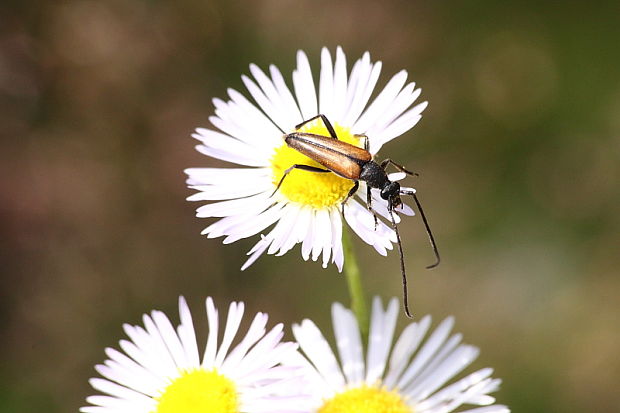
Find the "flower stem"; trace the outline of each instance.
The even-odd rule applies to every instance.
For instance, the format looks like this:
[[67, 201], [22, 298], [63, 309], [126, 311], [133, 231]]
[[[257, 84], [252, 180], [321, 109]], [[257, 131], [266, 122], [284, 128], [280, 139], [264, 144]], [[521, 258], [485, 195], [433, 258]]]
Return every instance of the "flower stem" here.
[[351, 307], [357, 319], [361, 335], [364, 341], [368, 338], [369, 322], [366, 297], [363, 289], [359, 267], [356, 255], [353, 249], [352, 241], [346, 228], [345, 227], [342, 236], [343, 241], [344, 265], [344, 271], [348, 286], [351, 302]]

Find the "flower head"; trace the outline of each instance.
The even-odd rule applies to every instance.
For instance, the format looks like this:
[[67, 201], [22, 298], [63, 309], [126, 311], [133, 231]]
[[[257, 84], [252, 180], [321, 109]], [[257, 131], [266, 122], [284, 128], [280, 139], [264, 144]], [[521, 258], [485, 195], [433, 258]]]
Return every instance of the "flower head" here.
[[323, 413], [358, 413], [449, 413], [465, 404], [484, 406], [465, 411], [472, 413], [504, 413], [510, 411], [503, 405], [493, 405], [495, 399], [488, 394], [498, 389], [501, 380], [491, 378], [492, 369], [485, 368], [472, 373], [448, 385], [445, 384], [458, 374], [477, 357], [479, 350], [475, 347], [461, 343], [461, 334], [449, 335], [453, 325], [452, 317], [445, 319], [424, 341], [432, 320], [427, 316], [405, 328], [394, 345], [393, 341], [398, 309], [397, 299], [392, 299], [384, 312], [379, 298], [374, 298], [367, 351], [365, 355], [356, 319], [351, 311], [338, 304], [333, 305], [332, 314], [338, 357], [332, 350], [317, 326], [309, 319], [293, 327], [293, 332], [307, 360], [297, 362], [308, 366], [311, 388], [314, 394], [311, 411]]
[[283, 367], [280, 363], [296, 354], [296, 344], [280, 342], [283, 334], [281, 323], [266, 333], [267, 314], [257, 313], [246, 334], [232, 347], [240, 325], [244, 311], [244, 303], [231, 303], [221, 343], [218, 344], [218, 312], [211, 298], [206, 299], [206, 308], [209, 330], [205, 351], [200, 356], [191, 314], [182, 296], [179, 300], [180, 325], [175, 329], [164, 313], [157, 311], [143, 317], [144, 327], [125, 324], [124, 329], [130, 340], [120, 340], [120, 346], [123, 352], [110, 348], [105, 349], [108, 360], [95, 368], [104, 378], [94, 378], [89, 381], [93, 387], [106, 395], [97, 395], [86, 398], [91, 406], [81, 408], [81, 412], [104, 413], [191, 413], [214, 412], [229, 413], [252, 412], [302, 412], [303, 396], [292, 391], [299, 372], [292, 367]]
[[[366, 208], [366, 185], [361, 181], [355, 196], [347, 198], [355, 182], [332, 173], [319, 173], [298, 169], [292, 170], [277, 188], [286, 171], [295, 164], [319, 167], [318, 163], [286, 145], [283, 135], [296, 131], [329, 136], [325, 123], [319, 118], [298, 128], [295, 127], [321, 113], [330, 121], [339, 140], [362, 147], [362, 135], [367, 135], [369, 152], [374, 156], [384, 144], [408, 131], [419, 121], [427, 102], [411, 106], [421, 93], [412, 82], [407, 84], [407, 73], [402, 71], [393, 76], [373, 101], [369, 103], [381, 70], [381, 62], [371, 62], [368, 51], [354, 63], [351, 72], [347, 73], [346, 56], [338, 47], [334, 63], [327, 49], [322, 50], [318, 94], [308, 59], [301, 50], [297, 55], [297, 66], [292, 75], [293, 93], [289, 88], [277, 67], [270, 65], [268, 75], [255, 65], [249, 65], [253, 78], [243, 75], [242, 79], [255, 104], [236, 90], [228, 89], [229, 100], [214, 99], [215, 115], [209, 118], [215, 129], [198, 128], [192, 136], [200, 141], [197, 150], [205, 155], [238, 165], [232, 168], [191, 168], [186, 170], [189, 187], [198, 191], [187, 199], [195, 201], [215, 201], [197, 209], [197, 217], [220, 218], [202, 231], [209, 237], [224, 237], [224, 244], [261, 233], [269, 227], [274, 226], [249, 252], [250, 257], [241, 269], [247, 268], [263, 253], [283, 255], [300, 242], [302, 258], [317, 260], [321, 255], [324, 268], [332, 260], [341, 271], [343, 265], [342, 226], [341, 208], [346, 221], [356, 234], [384, 256], [397, 240], [394, 231], [380, 219], [376, 226], [374, 214]], [[372, 205], [377, 215], [389, 220], [388, 203], [373, 188]], [[405, 205], [398, 207], [398, 212], [413, 216], [413, 210]], [[402, 179], [403, 173], [390, 174], [390, 180]]]

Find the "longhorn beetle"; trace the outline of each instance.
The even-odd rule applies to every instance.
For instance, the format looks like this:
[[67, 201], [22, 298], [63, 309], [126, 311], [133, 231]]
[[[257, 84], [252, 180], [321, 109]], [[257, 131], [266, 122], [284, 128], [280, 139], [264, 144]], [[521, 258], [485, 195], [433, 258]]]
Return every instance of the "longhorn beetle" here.
[[402, 205], [400, 195], [411, 195], [422, 218], [436, 261], [425, 268], [430, 269], [436, 267], [440, 261], [439, 253], [429, 225], [419, 201], [414, 191], [401, 189], [400, 184], [390, 180], [386, 172], [387, 165], [393, 165], [398, 171], [411, 175], [416, 175], [388, 158], [384, 160], [379, 164], [372, 159], [372, 155], [369, 151], [368, 139], [366, 135], [354, 135], [364, 141], [364, 149], [339, 140], [333, 127], [325, 115], [320, 114], [303, 122], [295, 127], [296, 131], [306, 124], [320, 118], [329, 133], [329, 137], [321, 135], [303, 132], [296, 132], [285, 134], [284, 139], [287, 145], [320, 164], [327, 169], [307, 165], [295, 164], [286, 169], [273, 194], [277, 192], [287, 175], [294, 169], [299, 169], [319, 173], [327, 173], [332, 172], [344, 178], [352, 180], [354, 184], [342, 204], [342, 211], [344, 216], [344, 205], [357, 191], [359, 187], [359, 181], [364, 181], [367, 186], [367, 208], [374, 216], [376, 228], [378, 218], [371, 205], [371, 188], [379, 189], [381, 198], [388, 202], [388, 210], [393, 229], [396, 235], [400, 259], [403, 289], [403, 303], [405, 314], [411, 319], [408, 303], [407, 281], [402, 246], [397, 224], [394, 217], [394, 210]]

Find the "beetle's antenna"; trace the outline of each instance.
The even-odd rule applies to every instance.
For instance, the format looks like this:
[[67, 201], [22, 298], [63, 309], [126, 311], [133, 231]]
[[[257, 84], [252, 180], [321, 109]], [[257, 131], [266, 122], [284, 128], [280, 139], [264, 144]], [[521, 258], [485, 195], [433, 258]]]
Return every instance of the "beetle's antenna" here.
[[401, 191], [402, 194], [411, 195], [413, 198], [419, 211], [427, 233], [432, 249], [436, 259], [434, 263], [425, 268], [430, 269], [437, 267], [441, 261], [437, 246], [429, 224], [425, 215], [422, 207], [414, 191]]
[[282, 127], [281, 129], [278, 124], [274, 122], [272, 122], [276, 127], [278, 129], [282, 132], [282, 134], [286, 135], [287, 134], [283, 129], [282, 131]]
[[393, 229], [394, 229], [396, 235], [398, 248], [400, 257], [400, 264], [402, 277], [403, 293], [403, 305], [405, 313], [408, 318], [413, 318], [410, 312], [408, 302], [407, 279], [405, 269], [404, 258], [401, 241], [397, 225], [395, 221], [393, 209], [391, 201], [389, 205], [390, 206], [389, 211]]

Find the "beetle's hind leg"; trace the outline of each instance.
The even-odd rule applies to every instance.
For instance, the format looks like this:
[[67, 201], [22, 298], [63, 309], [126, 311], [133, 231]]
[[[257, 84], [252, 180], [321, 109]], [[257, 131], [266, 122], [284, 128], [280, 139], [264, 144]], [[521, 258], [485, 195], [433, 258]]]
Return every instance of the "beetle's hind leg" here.
[[286, 169], [276, 188], [270, 196], [271, 198], [278, 191], [282, 184], [284, 180], [293, 169], [299, 169], [312, 172], [321, 173], [328, 173], [333, 171], [308, 165], [299, 164], [295, 164], [290, 167]]
[[321, 114], [319, 114], [309, 119], [304, 121], [296, 126], [295, 129], [298, 130], [302, 127], [308, 123], [320, 118], [328, 131], [331, 138], [336, 139], [338, 139], [335, 130], [330, 122], [325, 115]]

